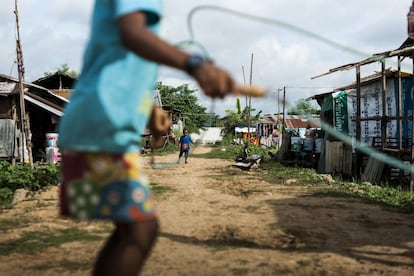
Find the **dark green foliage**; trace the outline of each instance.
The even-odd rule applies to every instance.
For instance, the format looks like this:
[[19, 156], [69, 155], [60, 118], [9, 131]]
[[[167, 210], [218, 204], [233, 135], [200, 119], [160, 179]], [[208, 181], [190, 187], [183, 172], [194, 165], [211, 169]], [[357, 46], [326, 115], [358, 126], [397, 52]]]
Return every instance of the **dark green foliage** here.
[[251, 108], [245, 107], [240, 113], [239, 110], [234, 111], [232, 110], [226, 110], [226, 117], [223, 119], [224, 123], [225, 133], [234, 133], [234, 131], [235, 127], [240, 126], [246, 126], [248, 125], [248, 121], [249, 113], [250, 111], [250, 125], [253, 126], [260, 121], [262, 111], [257, 112], [255, 115], [252, 115], [252, 111], [253, 112], [257, 110], [255, 108]]
[[39, 165], [32, 167], [25, 165], [12, 165], [8, 162], [2, 161], [4, 162], [0, 162], [0, 206], [9, 205], [14, 195], [14, 191], [18, 189], [25, 189], [31, 191], [38, 191], [45, 187], [58, 184], [59, 173], [59, 169], [58, 165]]
[[[211, 115], [206, 112], [206, 108], [198, 104], [198, 99], [195, 94], [196, 90], [191, 90], [187, 84], [176, 87], [165, 85], [161, 83], [157, 83], [157, 89], [160, 93], [163, 105], [172, 108], [177, 109], [181, 112], [181, 116], [185, 118], [185, 126], [189, 131], [191, 133], [196, 132], [198, 133], [199, 128], [205, 126], [212, 126], [212, 119], [216, 120], [216, 116]], [[173, 121], [175, 124], [178, 120], [178, 114], [174, 114]]]
[[288, 114], [291, 115], [304, 115], [302, 116], [318, 115], [320, 111], [320, 110], [314, 107], [311, 102], [307, 101], [304, 99], [299, 99], [295, 104], [294, 106], [288, 109]]
[[60, 66], [62, 67], [58, 68], [57, 68], [55, 72], [44, 72], [44, 76], [46, 77], [51, 76], [57, 73], [64, 74], [62, 75], [67, 75], [74, 78], [77, 78], [79, 74], [78, 73], [77, 71], [70, 69], [69, 65], [67, 64], [61, 64]]
[[6, 206], [12, 203], [12, 200], [14, 195], [14, 191], [12, 189], [8, 188], [0, 188], [0, 206]]

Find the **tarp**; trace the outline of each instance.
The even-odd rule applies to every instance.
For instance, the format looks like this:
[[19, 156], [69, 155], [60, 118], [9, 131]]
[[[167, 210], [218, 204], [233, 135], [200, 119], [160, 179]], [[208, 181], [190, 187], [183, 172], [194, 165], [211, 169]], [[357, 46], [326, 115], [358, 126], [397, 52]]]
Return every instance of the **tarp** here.
[[[332, 94], [333, 116], [334, 114], [334, 129], [352, 137], [356, 137], [356, 121], [357, 107], [356, 90], [353, 89]], [[361, 119], [364, 119], [382, 116], [382, 83], [380, 81], [361, 87]], [[386, 116], [398, 116], [398, 78], [387, 81], [386, 94]], [[361, 123], [361, 142], [371, 146], [373, 137], [381, 137], [381, 120], [363, 120]], [[406, 116], [410, 117], [413, 115], [412, 96], [411, 90], [412, 84], [412, 78], [402, 78], [402, 117]], [[386, 130], [387, 137], [399, 138], [399, 126], [396, 120], [387, 121]], [[403, 120], [402, 128], [403, 138], [412, 141], [412, 123], [408, 120]]]

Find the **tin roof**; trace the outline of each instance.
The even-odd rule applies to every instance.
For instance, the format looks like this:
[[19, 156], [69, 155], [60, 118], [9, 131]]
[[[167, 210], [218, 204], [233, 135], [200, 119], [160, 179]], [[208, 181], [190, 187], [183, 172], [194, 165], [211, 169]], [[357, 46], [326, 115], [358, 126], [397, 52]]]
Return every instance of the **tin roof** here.
[[[288, 129], [291, 128], [295, 129], [302, 128], [320, 128], [320, 119], [315, 117], [310, 118], [309, 116], [297, 115], [287, 115], [284, 119], [286, 128]], [[282, 124], [283, 119], [283, 115], [272, 115], [268, 114], [263, 116], [263, 123], [276, 124]]]

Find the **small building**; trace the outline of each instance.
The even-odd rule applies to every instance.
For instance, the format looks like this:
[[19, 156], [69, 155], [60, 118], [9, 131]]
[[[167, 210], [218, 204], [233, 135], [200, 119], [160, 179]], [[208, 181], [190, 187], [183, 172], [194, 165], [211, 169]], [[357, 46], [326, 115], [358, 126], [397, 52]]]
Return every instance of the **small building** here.
[[46, 137], [46, 133], [52, 133], [57, 131], [57, 126], [59, 119], [63, 114], [63, 108], [68, 101], [63, 97], [56, 95], [50, 90], [32, 83], [23, 82], [24, 92], [25, 118], [28, 129], [24, 136], [30, 138], [25, 140], [29, 142], [23, 142], [21, 133], [22, 127], [20, 118], [21, 111], [20, 104], [19, 81], [12, 77], [6, 75], [0, 74], [0, 160], [8, 160], [14, 162], [18, 160], [26, 162], [29, 157], [29, 153], [31, 153], [32, 160], [37, 161], [45, 160]]
[[71, 76], [63, 73], [59, 71], [57, 71], [57, 72], [51, 75], [46, 76], [42, 78], [38, 79], [33, 82], [33, 84], [40, 86], [52, 91], [54, 94], [62, 97], [66, 99], [69, 99], [71, 93], [77, 78]]

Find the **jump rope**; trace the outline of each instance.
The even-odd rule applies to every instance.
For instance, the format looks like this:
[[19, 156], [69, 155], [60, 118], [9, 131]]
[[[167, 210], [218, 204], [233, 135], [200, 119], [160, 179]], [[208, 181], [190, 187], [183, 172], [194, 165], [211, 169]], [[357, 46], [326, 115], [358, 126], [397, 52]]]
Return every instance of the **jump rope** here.
[[[197, 12], [204, 11], [216, 11], [240, 17], [244, 19], [280, 27], [307, 37], [315, 39], [317, 41], [332, 47], [355, 55], [364, 58], [368, 57], [373, 61], [382, 61], [384, 58], [380, 56], [372, 56], [345, 45], [336, 42], [318, 34], [292, 24], [282, 21], [245, 13], [231, 9], [213, 5], [201, 5], [192, 9], [187, 16], [187, 26], [189, 34], [189, 39], [181, 42], [176, 45], [182, 49], [188, 45], [197, 47], [206, 58], [211, 58], [206, 48], [202, 43], [198, 42], [195, 38], [192, 22], [193, 17]], [[352, 138], [336, 130], [330, 125], [322, 121], [314, 120], [309, 114], [303, 113], [301, 115], [307, 116], [309, 121], [316, 123], [320, 123], [325, 131], [336, 138], [352, 146], [356, 149], [368, 155], [394, 167], [414, 174], [414, 166], [413, 166], [391, 156], [385, 154], [365, 145], [359, 141], [353, 141]], [[266, 89], [259, 87], [242, 87], [241, 95], [261, 97], [266, 95]], [[177, 164], [178, 159], [173, 162], [161, 163], [155, 161], [155, 149], [151, 149], [151, 165], [153, 169], [163, 169], [171, 167]], [[210, 114], [213, 116], [215, 108], [215, 102], [213, 98], [212, 101]]]

